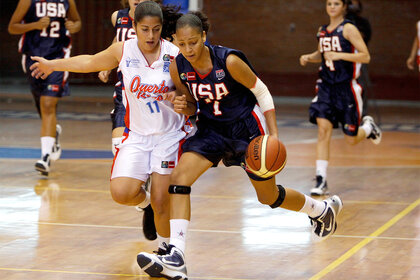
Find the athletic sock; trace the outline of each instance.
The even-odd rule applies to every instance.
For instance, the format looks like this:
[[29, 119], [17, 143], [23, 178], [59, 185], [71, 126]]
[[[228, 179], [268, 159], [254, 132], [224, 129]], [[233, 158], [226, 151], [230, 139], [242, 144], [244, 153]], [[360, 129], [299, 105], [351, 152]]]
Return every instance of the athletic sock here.
[[158, 248], [165, 249], [165, 246], [164, 248], [163, 243], [169, 244], [169, 239], [171, 238], [167, 237], [163, 237], [161, 236], [157, 233]]
[[170, 222], [170, 232], [171, 230], [170, 244], [174, 245], [175, 246], [183, 252], [185, 251], [186, 243], [186, 236], [189, 223], [189, 221], [184, 219], [171, 219]]
[[47, 154], [51, 154], [55, 141], [55, 137], [45, 136], [44, 136], [40, 138], [41, 140], [41, 151], [42, 157], [46, 155]]
[[112, 151], [115, 156], [116, 152], [116, 148], [120, 143], [121, 145], [121, 142], [123, 138], [124, 137], [115, 137], [113, 138], [112, 139]]
[[143, 209], [147, 207], [148, 205], [149, 207], [150, 201], [150, 193], [146, 191], [146, 195], [144, 200], [140, 203], [137, 206]]
[[305, 202], [303, 207], [298, 211], [304, 213], [313, 218], [318, 217], [319, 217], [325, 209], [325, 202], [323, 201], [316, 200], [306, 195], [304, 195], [305, 197]]
[[317, 176], [321, 176], [325, 179], [324, 180], [327, 178], [327, 173], [328, 161], [326, 160], [316, 160], [316, 174]]
[[372, 126], [370, 122], [369, 121], [365, 121], [363, 125], [360, 128], [364, 130], [366, 135], [366, 138], [371, 134], [372, 130]]

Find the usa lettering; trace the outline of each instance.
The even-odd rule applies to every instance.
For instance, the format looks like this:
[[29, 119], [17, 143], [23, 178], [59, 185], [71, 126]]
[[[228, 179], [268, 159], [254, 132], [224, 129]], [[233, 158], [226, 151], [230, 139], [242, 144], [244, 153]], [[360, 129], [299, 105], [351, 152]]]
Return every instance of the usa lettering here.
[[127, 40], [134, 39], [136, 38], [136, 34], [134, 29], [132, 28], [128, 28], [122, 27], [117, 29], [117, 40], [119, 41], [123, 41]]
[[337, 36], [334, 36], [330, 37], [321, 37], [319, 41], [320, 51], [323, 52], [333, 51], [340, 52], [342, 51], [342, 46], [341, 48], [339, 37]]
[[223, 114], [219, 107], [219, 103], [222, 98], [230, 93], [224, 83], [215, 83], [213, 88], [211, 84], [203, 84], [191, 83], [187, 83], [194, 97], [197, 101], [200, 99], [204, 99], [206, 103], [213, 102], [213, 113], [215, 116], [219, 116]]
[[[140, 76], [134, 76], [130, 83], [130, 90], [135, 96], [136, 94], [137, 99], [143, 98], [143, 99], [147, 98], [152, 97], [158, 101], [162, 101], [163, 100], [162, 93], [165, 93], [169, 91], [169, 87], [165, 85], [165, 80], [162, 81], [160, 85], [154, 84], [147, 84], [141, 83], [141, 79]], [[159, 95], [157, 96], [152, 96], [152, 94]]]
[[37, 2], [36, 5], [36, 16], [41, 18], [46, 16], [51, 17], [56, 17], [65, 18], [66, 16], [66, 10], [64, 4], [65, 3], [53, 3], [41, 2]]

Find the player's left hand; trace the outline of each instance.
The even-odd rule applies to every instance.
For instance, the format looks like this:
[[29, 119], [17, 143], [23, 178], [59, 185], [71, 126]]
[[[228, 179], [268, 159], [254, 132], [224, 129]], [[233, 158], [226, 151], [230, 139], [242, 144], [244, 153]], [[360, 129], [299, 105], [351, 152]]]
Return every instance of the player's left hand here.
[[338, 52], [334, 52], [332, 51], [330, 52], [324, 52], [324, 59], [327, 60], [333, 61], [340, 60], [340, 54]]
[[31, 56], [31, 59], [38, 62], [31, 65], [30, 68], [32, 77], [46, 79], [53, 71], [51, 63], [52, 62], [41, 57], [33, 56]]
[[75, 23], [73, 22], [75, 21], [67, 20], [66, 18], [65, 25], [66, 29], [71, 33], [75, 33], [77, 32]]

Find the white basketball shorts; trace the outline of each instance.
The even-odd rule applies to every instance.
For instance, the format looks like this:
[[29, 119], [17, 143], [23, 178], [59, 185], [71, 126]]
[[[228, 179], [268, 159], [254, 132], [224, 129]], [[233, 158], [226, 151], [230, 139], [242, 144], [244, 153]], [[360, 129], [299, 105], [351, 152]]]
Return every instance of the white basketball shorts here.
[[125, 136], [122, 142], [117, 148], [117, 152], [115, 156], [111, 173], [111, 179], [118, 177], [128, 177], [140, 180], [145, 182], [149, 176], [154, 172], [164, 175], [166, 174], [170, 174], [177, 163], [180, 156], [179, 149], [186, 135], [186, 132], [180, 130], [160, 135], [154, 135], [144, 136], [129, 130], [128, 136]]

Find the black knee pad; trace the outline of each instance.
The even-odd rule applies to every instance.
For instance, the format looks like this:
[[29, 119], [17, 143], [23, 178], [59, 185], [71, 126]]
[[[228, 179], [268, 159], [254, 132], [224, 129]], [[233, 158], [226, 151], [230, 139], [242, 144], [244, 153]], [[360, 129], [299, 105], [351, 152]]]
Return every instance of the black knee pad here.
[[190, 186], [174, 185], [170, 185], [169, 188], [169, 193], [172, 194], [182, 194], [189, 195], [191, 192], [191, 188]]
[[286, 192], [283, 186], [279, 185], [277, 185], [279, 192], [279, 194], [277, 200], [271, 205], [269, 206], [272, 208], [276, 208], [280, 206], [283, 202], [285, 198]]

